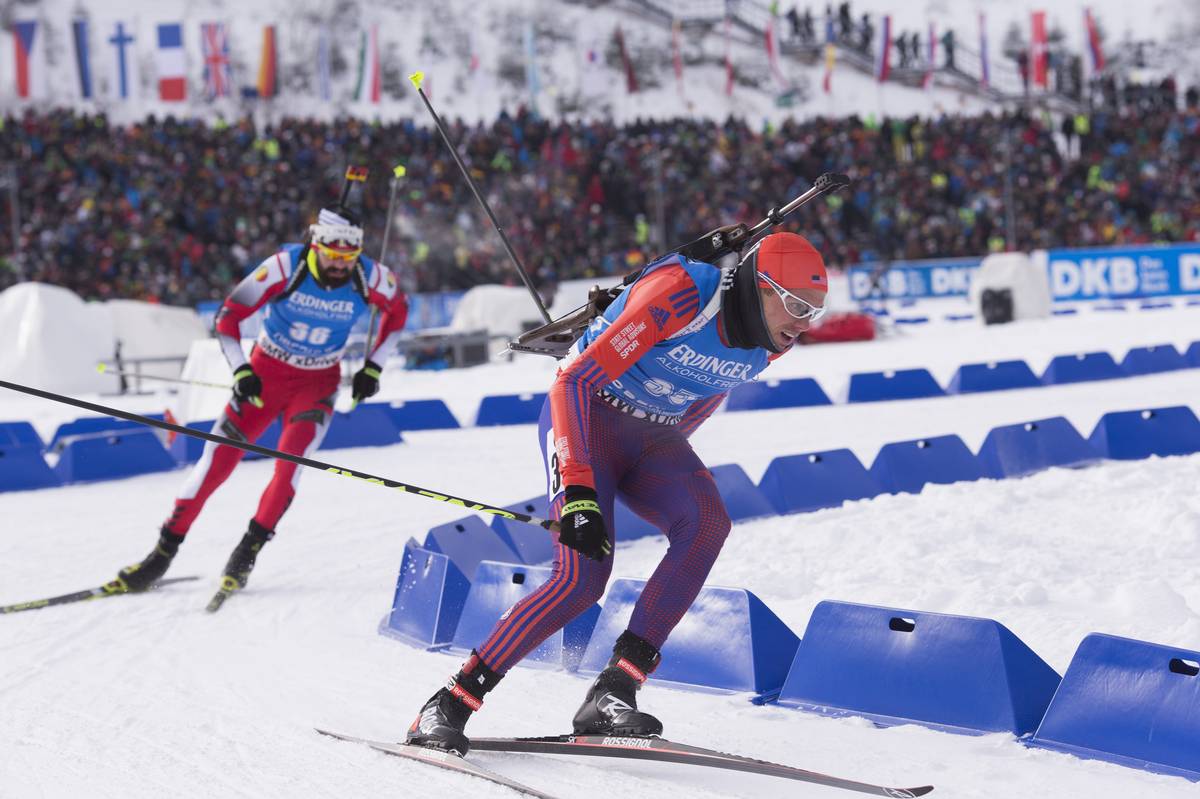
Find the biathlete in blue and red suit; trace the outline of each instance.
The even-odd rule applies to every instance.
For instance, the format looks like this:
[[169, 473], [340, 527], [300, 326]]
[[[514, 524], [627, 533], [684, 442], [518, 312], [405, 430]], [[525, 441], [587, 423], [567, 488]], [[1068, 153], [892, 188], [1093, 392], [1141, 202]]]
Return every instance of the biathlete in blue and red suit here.
[[[330, 424], [340, 381], [340, 364], [352, 326], [371, 306], [382, 312], [375, 343], [362, 369], [354, 375], [352, 391], [356, 401], [376, 394], [384, 362], [407, 318], [407, 301], [390, 269], [362, 255], [363, 229], [350, 211], [321, 209], [317, 223], [310, 226], [308, 243], [287, 245], [264, 261], [227, 297], [217, 316], [216, 331], [234, 376], [233, 396], [214, 425], [213, 431], [240, 441], [255, 441], [276, 417], [282, 425], [278, 448], [285, 453], [307, 456], [319, 446]], [[174, 510], [162, 527], [156, 548], [141, 562], [122, 569], [118, 577], [131, 591], [145, 590], [162, 577], [208, 498], [231, 474], [245, 452], [235, 447], [208, 442], [175, 501]], [[293, 499], [300, 473], [296, 464], [279, 459], [246, 533], [229, 558], [223, 575], [244, 588], [260, 548], [274, 536], [275, 528]], [[241, 323], [265, 305], [268, 311], [252, 353], [247, 360], [241, 346]]]
[[732, 273], [674, 254], [651, 265], [591, 326], [564, 362], [549, 393], [539, 427], [552, 514], [561, 524], [551, 579], [507, 611], [450, 682], [428, 700], [406, 734], [409, 743], [467, 753], [464, 724], [506, 672], [550, 636], [600, 599], [612, 570], [614, 497], [665, 533], [670, 546], [639, 597], [625, 631], [617, 639], [610, 662], [594, 682], [573, 721], [576, 734], [658, 735], [663, 727], [656, 718], [637, 709], [636, 691], [660, 661], [660, 650], [697, 595], [721, 549], [732, 524], [711, 475], [687, 440], [733, 388], [753, 379], [776, 358], [785, 353], [824, 310], [828, 276], [821, 255], [803, 236], [777, 231], [750, 248]]

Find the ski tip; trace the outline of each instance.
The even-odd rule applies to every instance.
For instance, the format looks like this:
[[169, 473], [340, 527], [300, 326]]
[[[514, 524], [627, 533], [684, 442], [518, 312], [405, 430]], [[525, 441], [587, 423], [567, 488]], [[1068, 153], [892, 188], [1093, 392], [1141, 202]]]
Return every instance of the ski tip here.
[[923, 786], [905, 789], [900, 789], [893, 793], [889, 793], [890, 796], [905, 797], [919, 797], [931, 793], [935, 787], [931, 785]]

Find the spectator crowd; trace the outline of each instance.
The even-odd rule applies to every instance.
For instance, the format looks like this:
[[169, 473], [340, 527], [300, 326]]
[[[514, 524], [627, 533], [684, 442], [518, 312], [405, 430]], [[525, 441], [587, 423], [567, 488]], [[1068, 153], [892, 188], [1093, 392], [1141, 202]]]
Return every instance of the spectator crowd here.
[[[450, 124], [450, 135], [536, 282], [547, 288], [564, 278], [616, 276], [723, 223], [756, 221], [803, 191], [823, 172], [845, 172], [855, 181], [848, 190], [802, 210], [789, 224], [811, 238], [835, 267], [866, 261], [970, 256], [1007, 248], [1091, 246], [1200, 239], [1200, 115], [1162, 108], [1133, 115], [1100, 112], [1053, 119], [1016, 114], [872, 120], [818, 118], [759, 129], [741, 121], [671, 120], [628, 124], [550, 121], [522, 112], [480, 125]], [[363, 198], [368, 255], [377, 255], [382, 242], [394, 164], [403, 163], [385, 261], [398, 267], [409, 290], [428, 291], [519, 281], [498, 240], [434, 128], [409, 121], [381, 125], [348, 118], [331, 123], [291, 118], [258, 130], [249, 119], [226, 125], [166, 117], [119, 128], [100, 116], [50, 110], [1, 120], [0, 161], [16, 164], [20, 213], [20, 247], [11, 240], [8, 202], [0, 196], [0, 290], [21, 277], [63, 285], [88, 298], [126, 297], [182, 305], [223, 297], [241, 275], [283, 242], [298, 240], [319, 207], [335, 202], [346, 164], [363, 164], [372, 170]], [[1014, 231], [1009, 241], [1006, 200], [1011, 196]]]

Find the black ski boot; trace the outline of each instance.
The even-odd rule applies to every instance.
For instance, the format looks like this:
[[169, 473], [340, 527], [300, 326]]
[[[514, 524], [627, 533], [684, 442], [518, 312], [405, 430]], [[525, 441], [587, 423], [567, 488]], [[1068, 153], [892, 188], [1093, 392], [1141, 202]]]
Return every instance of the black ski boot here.
[[171, 532], [164, 527], [161, 531], [159, 540], [152, 552], [140, 562], [121, 569], [118, 575], [117, 582], [123, 585], [128, 592], [139, 592], [147, 590], [165, 574], [185, 537]]
[[456, 675], [450, 679], [446, 687], [438, 690], [425, 704], [407, 732], [405, 743], [452, 752], [464, 757], [468, 752], [470, 744], [463, 731], [472, 713], [482, 707], [483, 696], [497, 685], [502, 676], [493, 671], [482, 662], [473, 650], [471, 656]]
[[251, 518], [248, 530], [232, 553], [225, 567], [221, 583], [222, 589], [230, 591], [245, 589], [249, 576], [255, 565], [257, 555], [265, 543], [274, 537], [274, 532], [264, 527], [255, 520]]
[[574, 717], [573, 726], [575, 734], [656, 736], [661, 735], [663, 727], [658, 719], [637, 709], [636, 692], [659, 663], [660, 655], [657, 649], [647, 641], [626, 630], [617, 640], [608, 667], [601, 672], [589, 690], [584, 703]]

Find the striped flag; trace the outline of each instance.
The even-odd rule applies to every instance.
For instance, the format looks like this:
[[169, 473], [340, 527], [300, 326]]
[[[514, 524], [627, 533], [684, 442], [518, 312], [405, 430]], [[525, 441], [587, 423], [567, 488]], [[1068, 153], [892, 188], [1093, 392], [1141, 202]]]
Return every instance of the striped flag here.
[[202, 23], [201, 27], [204, 68], [205, 97], [210, 101], [232, 95], [232, 79], [228, 39], [224, 23]]
[[381, 71], [378, 46], [378, 27], [373, 25], [369, 30], [363, 31], [360, 43], [358, 77], [355, 90], [354, 99], [361, 102], [369, 101], [374, 104], [379, 104], [381, 97]]
[[935, 23], [930, 22], [928, 33], [928, 37], [926, 57], [926, 70], [923, 78], [922, 85], [925, 90], [929, 90], [932, 86], [936, 64], [936, 45], [937, 43]]
[[875, 75], [878, 82], [886, 82], [890, 74], [890, 54], [892, 46], [891, 29], [891, 15], [883, 15], [880, 30], [880, 38], [875, 67]]
[[826, 17], [825, 34], [825, 70], [823, 78], [823, 89], [826, 94], [831, 93], [831, 83], [836, 57], [836, 40], [834, 28], [834, 20], [831, 12], [827, 12]]
[[979, 16], [979, 30], [981, 69], [981, 84], [986, 90], [990, 85], [990, 69], [987, 34], [986, 27], [986, 17], [984, 13], [980, 11]]
[[318, 35], [317, 60], [317, 74], [319, 97], [325, 101], [330, 100], [332, 96], [330, 66], [330, 43], [328, 30], [322, 28]]
[[88, 22], [84, 19], [72, 20], [72, 28], [74, 49], [80, 88], [80, 94], [83, 99], [91, 99], [93, 94], [92, 78], [88, 37]]
[[123, 22], [115, 22], [112, 36], [106, 40], [113, 48], [111, 66], [111, 72], [114, 96], [119, 99], [128, 99], [137, 95], [136, 64], [132, 46], [136, 38], [132, 35], [133, 25]]
[[262, 50], [257, 85], [259, 98], [266, 99], [273, 98], [277, 94], [276, 75], [277, 63], [276, 40], [276, 33], [275, 26], [264, 26]]
[[14, 44], [16, 86], [18, 97], [25, 99], [30, 98], [32, 93], [31, 72], [31, 64], [35, 43], [38, 23], [34, 21], [18, 21], [13, 23], [12, 29]]
[[187, 95], [185, 50], [183, 46], [182, 25], [177, 22], [157, 25], [157, 41], [156, 62], [159, 92], [159, 99], [168, 102], [180, 102], [186, 100]]
[[1032, 12], [1031, 59], [1030, 57], [1034, 85], [1047, 89], [1048, 83], [1048, 47], [1045, 20], [1045, 11]]
[[1103, 71], [1106, 63], [1104, 55], [1098, 26], [1090, 8], [1084, 10], [1086, 28], [1088, 40], [1088, 46], [1091, 57], [1091, 64], [1093, 74]]
[[787, 82], [782, 73], [779, 59], [777, 26], [778, 18], [778, 2], [772, 2], [769, 9], [770, 13], [765, 31], [765, 46], [767, 54], [769, 67], [774, 77], [780, 85], [786, 87]]
[[725, 42], [726, 87], [725, 92], [727, 96], [732, 96], [734, 85], [734, 71], [732, 59], [730, 34], [731, 32], [731, 20], [727, 12], [724, 22]]

